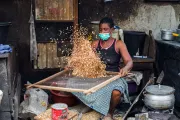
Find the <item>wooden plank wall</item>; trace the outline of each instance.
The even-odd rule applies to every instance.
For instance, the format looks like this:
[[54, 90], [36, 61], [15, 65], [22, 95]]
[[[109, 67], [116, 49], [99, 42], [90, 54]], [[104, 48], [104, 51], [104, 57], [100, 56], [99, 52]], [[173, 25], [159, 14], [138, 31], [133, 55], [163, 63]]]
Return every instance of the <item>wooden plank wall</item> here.
[[54, 68], [64, 68], [67, 62], [67, 57], [64, 56], [60, 57], [57, 56], [57, 43], [38, 43], [38, 60], [34, 62], [34, 69], [39, 69]]
[[39, 20], [73, 20], [73, 0], [35, 0], [35, 9], [36, 19]]

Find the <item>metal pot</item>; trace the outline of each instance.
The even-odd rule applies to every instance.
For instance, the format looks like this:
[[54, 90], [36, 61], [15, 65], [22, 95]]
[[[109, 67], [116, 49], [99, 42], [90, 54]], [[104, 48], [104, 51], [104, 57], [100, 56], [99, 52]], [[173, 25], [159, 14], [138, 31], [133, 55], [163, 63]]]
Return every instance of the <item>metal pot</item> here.
[[171, 87], [163, 85], [151, 85], [147, 87], [146, 87], [144, 95], [144, 103], [147, 107], [157, 110], [165, 110], [173, 108], [175, 101], [174, 93], [175, 89]]
[[164, 40], [173, 40], [174, 38], [173, 34], [172, 36], [173, 31], [172, 30], [168, 30], [164, 29], [162, 30], [161, 31], [161, 39]]

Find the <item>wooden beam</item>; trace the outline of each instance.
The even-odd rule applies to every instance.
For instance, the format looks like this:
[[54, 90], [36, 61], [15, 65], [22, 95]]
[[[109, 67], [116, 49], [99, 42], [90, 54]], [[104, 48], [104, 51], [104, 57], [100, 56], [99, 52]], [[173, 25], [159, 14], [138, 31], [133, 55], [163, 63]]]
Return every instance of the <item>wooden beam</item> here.
[[48, 90], [62, 91], [67, 92], [86, 92], [86, 90], [80, 89], [69, 88], [59, 87], [48, 86], [42, 85], [33, 85], [33, 87], [35, 87]]
[[94, 92], [95, 92], [101, 88], [114, 81], [121, 77], [121, 75], [117, 75], [111, 78], [96, 86], [85, 91], [84, 94], [90, 94]]

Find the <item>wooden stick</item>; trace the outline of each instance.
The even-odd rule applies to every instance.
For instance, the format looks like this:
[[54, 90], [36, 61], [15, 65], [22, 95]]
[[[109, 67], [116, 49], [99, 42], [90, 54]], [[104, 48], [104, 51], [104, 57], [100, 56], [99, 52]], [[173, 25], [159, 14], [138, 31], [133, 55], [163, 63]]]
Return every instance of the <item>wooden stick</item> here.
[[70, 117], [68, 117], [68, 120], [74, 120], [72, 119], [78, 115], [79, 114], [76, 114]]
[[95, 92], [101, 88], [114, 81], [121, 77], [120, 75], [117, 75], [111, 78], [96, 86], [85, 91], [84, 94], [89, 94]]
[[[118, 76], [118, 72], [107, 72], [107, 74], [111, 75], [109, 74], [113, 75], [117, 75], [111, 78], [96, 86], [85, 91], [84, 94], [90, 94], [94, 92], [95, 92], [101, 88], [114, 81], [123, 76], [119, 75]], [[126, 75], [135, 75], [133, 73], [129, 73]]]
[[[115, 72], [107, 71], [106, 74], [109, 75], [118, 75], [119, 73], [120, 72]], [[134, 73], [127, 73], [127, 75], [134, 75]]]
[[87, 90], [79, 89], [68, 88], [58, 87], [49, 86], [39, 85], [33, 85], [33, 87], [42, 88], [40, 89], [54, 90], [59, 91], [72, 92], [84, 92]]
[[55, 74], [44, 79], [39, 81], [40, 82], [37, 82], [33, 84], [28, 85], [26, 88], [28, 89], [34, 86], [35, 85], [42, 83], [43, 83], [56, 77], [65, 73], [69, 71], [67, 68], [66, 70], [64, 70]]
[[134, 104], [138, 102], [140, 97], [144, 90], [149, 84], [153, 83], [154, 80], [153, 79], [149, 79], [149, 80], [139, 94], [133, 102], [129, 108], [126, 112], [122, 119], [122, 120], [126, 120], [125, 119], [131, 110], [134, 105]]
[[116, 72], [106, 71], [106, 74], [109, 75], [118, 75], [119, 72]]

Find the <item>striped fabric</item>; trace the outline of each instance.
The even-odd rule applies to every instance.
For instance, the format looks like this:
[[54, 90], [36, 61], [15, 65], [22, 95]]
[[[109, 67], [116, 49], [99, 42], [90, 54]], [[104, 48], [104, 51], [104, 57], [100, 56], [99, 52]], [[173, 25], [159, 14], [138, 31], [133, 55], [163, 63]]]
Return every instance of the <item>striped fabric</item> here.
[[118, 90], [122, 93], [124, 94], [123, 102], [131, 102], [129, 101], [128, 86], [126, 80], [123, 78], [121, 78], [117, 80], [100, 89], [94, 93], [90, 94], [91, 95], [86, 95], [82, 93], [72, 93], [77, 97], [85, 104], [96, 111], [104, 115], [107, 115], [109, 110], [110, 105], [111, 95], [113, 90]]

